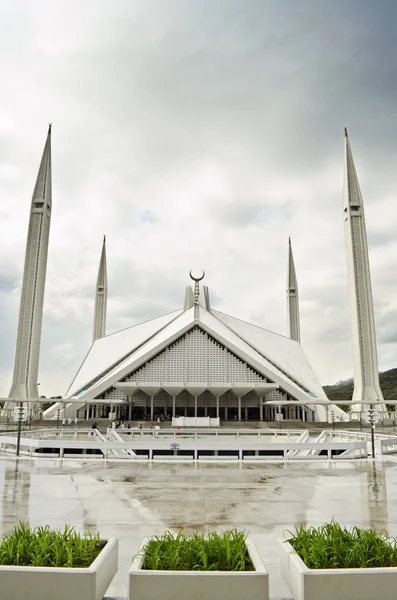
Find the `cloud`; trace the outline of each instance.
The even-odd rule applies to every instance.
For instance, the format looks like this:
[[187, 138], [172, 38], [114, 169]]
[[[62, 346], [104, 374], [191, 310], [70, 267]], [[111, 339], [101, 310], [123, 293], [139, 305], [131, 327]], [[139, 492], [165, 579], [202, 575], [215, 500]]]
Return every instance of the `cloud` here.
[[300, 290], [303, 346], [321, 380], [328, 383], [352, 376], [342, 215], [343, 126], [348, 125], [365, 202], [381, 370], [395, 367], [396, 342], [388, 331], [394, 331], [397, 211], [395, 207], [397, 138], [395, 2], [387, 0], [376, 6], [368, 0], [337, 1], [326, 4], [311, 0], [294, 1], [190, 0], [121, 0], [111, 7], [105, 0], [59, 3], [41, 0], [20, 3], [4, 2], [0, 8], [0, 64], [4, 85], [0, 123], [0, 224], [2, 247], [0, 258], [0, 316], [1, 352], [0, 395], [8, 393], [13, 362], [20, 289], [30, 202], [48, 121], [53, 121], [53, 204], [40, 371], [41, 392], [58, 395], [67, 387], [91, 343], [95, 283], [103, 233], [107, 235], [109, 289], [108, 332], [181, 307], [190, 267], [205, 267], [214, 308], [285, 334], [285, 285], [288, 235], [292, 240]]

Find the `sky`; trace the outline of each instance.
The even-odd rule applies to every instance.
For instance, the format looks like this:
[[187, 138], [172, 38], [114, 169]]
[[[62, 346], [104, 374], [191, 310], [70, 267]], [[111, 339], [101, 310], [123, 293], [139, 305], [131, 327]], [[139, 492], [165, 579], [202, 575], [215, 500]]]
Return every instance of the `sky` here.
[[0, 67], [2, 75], [0, 106], [0, 396], [7, 396], [11, 383], [30, 202], [48, 126], [52, 122], [53, 204], [40, 361], [40, 393], [47, 396], [64, 394], [91, 344], [95, 287], [103, 234], [107, 240], [108, 278], [108, 333], [180, 308], [191, 269], [205, 269], [213, 308], [286, 336], [286, 282], [289, 235], [292, 243], [299, 287], [302, 346], [323, 386], [353, 376], [342, 209], [344, 154], [343, 126], [347, 126], [365, 204], [380, 370], [397, 367], [397, 200], [397, 37], [395, 33], [397, 6], [394, 0], [333, 0], [156, 0], [3, 0], [0, 4]]

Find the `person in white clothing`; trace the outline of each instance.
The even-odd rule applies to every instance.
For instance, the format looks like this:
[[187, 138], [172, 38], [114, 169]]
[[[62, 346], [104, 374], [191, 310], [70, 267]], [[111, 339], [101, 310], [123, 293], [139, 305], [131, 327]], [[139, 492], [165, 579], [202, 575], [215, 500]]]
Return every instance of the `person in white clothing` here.
[[68, 419], [68, 425], [71, 425], [72, 423], [72, 419], [70, 416]]
[[78, 422], [78, 417], [76, 416], [74, 421], [76, 426], [77, 426]]

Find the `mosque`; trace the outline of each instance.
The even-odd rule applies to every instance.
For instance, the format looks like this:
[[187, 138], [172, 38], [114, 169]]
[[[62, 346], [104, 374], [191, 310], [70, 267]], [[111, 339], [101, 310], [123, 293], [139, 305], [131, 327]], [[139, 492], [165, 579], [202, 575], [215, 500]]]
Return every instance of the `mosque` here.
[[[44, 417], [51, 419], [61, 410], [62, 416], [97, 419], [113, 417], [125, 420], [188, 417], [218, 417], [222, 420], [243, 421], [274, 421], [277, 413], [286, 419], [328, 421], [330, 408], [340, 418], [346, 414], [329, 401], [307, 359], [300, 343], [299, 301], [297, 280], [290, 240], [286, 291], [287, 304], [288, 338], [215, 310], [211, 305], [208, 287], [202, 283], [205, 273], [189, 273], [194, 286], [186, 288], [182, 306], [175, 311], [106, 336], [107, 284], [106, 243], [104, 238], [97, 279], [92, 345], [63, 399], [45, 411]], [[33, 194], [24, 269], [13, 381], [5, 409], [13, 408], [15, 401], [33, 401], [39, 397], [37, 386], [45, 283], [52, 201], [51, 170], [51, 130], [50, 126]], [[344, 218], [354, 365], [354, 408], [359, 412], [365, 404], [375, 405], [383, 412], [385, 403], [379, 385], [373, 306], [363, 202], [348, 137], [345, 130], [346, 159], [343, 214]]]

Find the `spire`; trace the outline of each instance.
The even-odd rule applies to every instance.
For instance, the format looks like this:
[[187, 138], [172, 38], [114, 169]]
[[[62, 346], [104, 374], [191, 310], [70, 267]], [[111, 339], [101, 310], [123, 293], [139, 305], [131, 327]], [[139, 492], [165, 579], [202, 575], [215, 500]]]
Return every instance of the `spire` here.
[[203, 269], [200, 277], [195, 276], [192, 274], [192, 270], [191, 269], [189, 274], [191, 279], [195, 282], [194, 291], [194, 318], [197, 319], [199, 318], [199, 304], [200, 292], [199, 283], [205, 276], [205, 272]]
[[51, 126], [48, 132], [32, 198], [27, 240], [22, 287], [13, 381], [9, 395], [10, 398], [21, 399], [38, 398], [38, 374], [44, 295], [45, 286], [52, 201], [51, 164]]
[[290, 338], [300, 343], [300, 327], [299, 304], [298, 288], [292, 250], [291, 241], [289, 237], [288, 271], [287, 272], [287, 320], [288, 334]]
[[353, 411], [360, 412], [366, 408], [361, 403], [371, 404], [384, 403], [383, 396], [379, 383], [379, 379], [374, 315], [368, 249], [363, 201], [347, 132], [345, 127], [345, 169], [344, 192], [344, 205], [343, 209], [350, 307], [350, 313], [354, 367], [354, 381], [353, 402], [357, 402], [357, 406], [352, 406]]
[[106, 323], [107, 301], [107, 275], [106, 252], [106, 235], [103, 239], [102, 249], [99, 267], [96, 285], [96, 292], [94, 314], [93, 337], [93, 342], [98, 339], [103, 338], [106, 334]]

